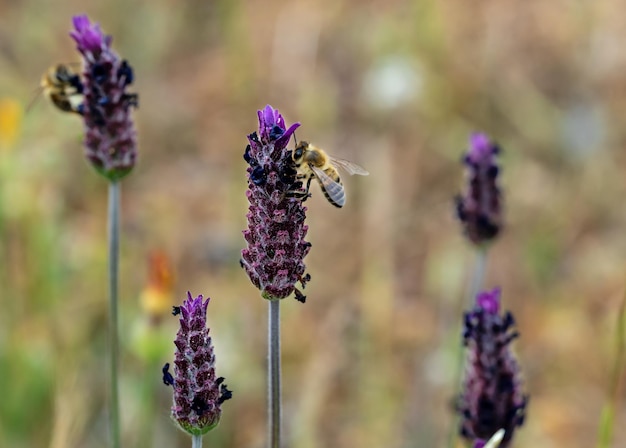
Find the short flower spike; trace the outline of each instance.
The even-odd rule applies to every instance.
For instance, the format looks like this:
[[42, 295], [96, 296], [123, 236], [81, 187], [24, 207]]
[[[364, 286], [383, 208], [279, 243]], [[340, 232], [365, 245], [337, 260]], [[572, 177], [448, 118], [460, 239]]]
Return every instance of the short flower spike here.
[[310, 277], [305, 272], [304, 258], [309, 251], [311, 244], [304, 240], [308, 227], [304, 224], [306, 208], [302, 204], [302, 200], [291, 197], [287, 194], [297, 188], [296, 171], [290, 151], [286, 148], [295, 130], [300, 124], [296, 123], [287, 128], [283, 116], [269, 105], [258, 112], [259, 130], [248, 136], [249, 144], [246, 148], [244, 158], [248, 164], [248, 189], [246, 194], [249, 201], [248, 228], [242, 232], [248, 245], [242, 252], [241, 264], [252, 282], [261, 292], [263, 297], [269, 300], [283, 299], [294, 293], [297, 300], [303, 302], [306, 298], [295, 286], [299, 281], [303, 288]]
[[96, 170], [110, 180], [116, 181], [128, 174], [134, 167], [137, 156], [137, 145], [136, 134], [130, 108], [138, 106], [138, 95], [126, 92], [127, 87], [134, 81], [133, 71], [127, 60], [121, 60], [111, 48], [112, 37], [103, 34], [98, 24], [92, 24], [86, 15], [73, 17], [74, 30], [69, 34], [76, 42], [78, 51], [82, 54], [84, 70], [82, 82], [84, 89], [84, 103], [81, 111], [84, 118], [85, 134], [85, 154]]
[[519, 368], [510, 348], [510, 344], [519, 334], [513, 330], [514, 320], [510, 312], [500, 315], [500, 289], [478, 294], [475, 308], [465, 314], [465, 319], [463, 339], [467, 350], [467, 358], [464, 388], [458, 408], [462, 418], [461, 427], [461, 435], [473, 442], [488, 440], [500, 430], [504, 429], [504, 435], [499, 446], [503, 448], [508, 447], [517, 426], [521, 426], [524, 421], [528, 397], [522, 393]]
[[499, 171], [496, 158], [500, 151], [499, 146], [491, 142], [489, 138], [483, 133], [475, 133], [470, 138], [470, 147], [463, 160], [468, 172], [468, 181], [465, 194], [456, 198], [456, 207], [457, 215], [463, 226], [466, 237], [474, 244], [480, 246], [490, 242], [496, 238], [502, 229], [502, 205], [501, 193], [497, 183]]
[[180, 308], [180, 327], [174, 342], [176, 346], [173, 377], [169, 371], [169, 362], [162, 369], [164, 385], [173, 385], [174, 393], [172, 411], [172, 417], [183, 430], [192, 435], [202, 435], [215, 427], [219, 422], [221, 414], [221, 404], [232, 397], [232, 392], [227, 388], [223, 377], [216, 377], [215, 368], [215, 357], [211, 338], [206, 323], [206, 313], [209, 299], [203, 300], [203, 295], [193, 298], [189, 292], [188, 297]]

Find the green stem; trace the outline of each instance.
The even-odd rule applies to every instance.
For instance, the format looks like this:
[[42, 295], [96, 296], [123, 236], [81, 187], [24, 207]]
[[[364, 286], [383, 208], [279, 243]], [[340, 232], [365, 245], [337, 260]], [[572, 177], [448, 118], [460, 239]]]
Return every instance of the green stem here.
[[192, 435], [192, 448], [202, 448], [202, 435]]
[[119, 260], [119, 220], [120, 198], [120, 186], [118, 182], [112, 181], [109, 185], [108, 224], [108, 240], [109, 308], [109, 335], [110, 357], [110, 435], [113, 448], [120, 448], [120, 430], [119, 407], [118, 374], [119, 345], [118, 336], [118, 282]]
[[[473, 273], [469, 283], [464, 303], [471, 309], [474, 307], [476, 296], [483, 287], [485, 277], [487, 262], [487, 249], [481, 248], [476, 253], [476, 257], [474, 261]], [[455, 368], [455, 372], [453, 380], [453, 387], [456, 392], [454, 396], [459, 397], [462, 385], [461, 383], [464, 364], [464, 349], [462, 344], [456, 344]], [[452, 426], [449, 433], [448, 442], [447, 447], [454, 448], [458, 433], [458, 429], [460, 418], [456, 414], [453, 418]]]
[[466, 302], [471, 309], [475, 304], [475, 299], [477, 295], [483, 287], [487, 264], [487, 249], [482, 248], [477, 251], [474, 263], [474, 271], [469, 285], [467, 298]]
[[611, 444], [613, 437], [615, 414], [620, 395], [621, 383], [621, 379], [625, 365], [626, 357], [626, 292], [622, 299], [617, 319], [617, 323], [615, 333], [615, 352], [609, 387], [607, 393], [607, 399], [601, 414], [600, 426], [598, 436], [598, 448], [609, 448]]
[[268, 332], [268, 412], [269, 420], [268, 427], [270, 448], [280, 448], [281, 440], [281, 372], [280, 349], [280, 300], [269, 300], [269, 307]]

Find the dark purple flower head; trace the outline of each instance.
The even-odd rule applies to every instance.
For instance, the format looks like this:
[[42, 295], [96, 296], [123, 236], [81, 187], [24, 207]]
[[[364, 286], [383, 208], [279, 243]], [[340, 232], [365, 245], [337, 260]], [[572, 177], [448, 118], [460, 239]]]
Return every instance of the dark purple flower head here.
[[308, 227], [304, 224], [306, 208], [302, 204], [302, 200], [290, 197], [289, 193], [301, 187], [296, 179], [296, 169], [287, 145], [299, 123], [292, 124], [288, 129], [283, 118], [279, 112], [268, 105], [263, 110], [258, 111], [259, 131], [248, 135], [249, 144], [244, 152], [244, 158], [248, 164], [248, 189], [246, 193], [249, 202], [248, 227], [243, 233], [248, 246], [242, 251], [241, 263], [252, 282], [261, 292], [263, 297], [269, 300], [282, 299], [295, 292], [296, 299], [304, 301], [305, 297], [295, 286], [296, 282], [300, 282], [303, 288], [310, 277], [305, 274], [305, 266], [303, 260], [310, 248], [310, 244], [304, 240]]
[[206, 323], [206, 314], [209, 297], [204, 302], [202, 294], [194, 299], [189, 292], [188, 297], [180, 308], [180, 327], [174, 342], [176, 346], [173, 377], [169, 372], [169, 362], [163, 368], [163, 382], [167, 385], [172, 385], [174, 389], [173, 405], [171, 410], [173, 418], [183, 430], [193, 435], [198, 435], [206, 433], [218, 424], [221, 414], [221, 404], [232, 397], [232, 393], [223, 382], [224, 377], [216, 377], [215, 368], [215, 357], [211, 338]]
[[482, 245], [491, 241], [498, 235], [502, 227], [502, 216], [501, 193], [497, 183], [499, 168], [497, 164], [496, 157], [500, 150], [484, 133], [474, 133], [470, 138], [470, 147], [463, 160], [468, 170], [468, 183], [465, 194], [456, 198], [456, 205], [457, 215], [463, 225], [465, 234], [470, 241], [477, 245]]
[[486, 443], [485, 441], [481, 439], [477, 439], [474, 443], [473, 448], [484, 448], [484, 447]]
[[487, 440], [500, 429], [505, 429], [504, 439], [499, 446], [503, 448], [509, 445], [516, 427], [523, 424], [528, 397], [522, 393], [519, 368], [510, 348], [510, 343], [519, 335], [514, 329], [514, 320], [509, 311], [500, 316], [500, 289], [495, 289], [490, 292], [483, 292], [477, 296], [477, 304], [472, 311], [465, 313], [465, 319], [463, 339], [467, 350], [466, 370], [463, 391], [459, 404], [459, 411], [462, 417], [461, 428], [461, 435], [472, 441], [479, 439]]
[[126, 89], [133, 81], [134, 77], [132, 68], [126, 60], [121, 60], [111, 48], [112, 37], [104, 35], [97, 24], [92, 24], [85, 15], [73, 17], [74, 30], [70, 34], [77, 44], [77, 49], [83, 55], [84, 70], [82, 83], [84, 87], [84, 103], [81, 110], [85, 125], [85, 154], [97, 171], [112, 181], [120, 179], [130, 172], [134, 166], [137, 155], [137, 147], [136, 134], [131, 116], [131, 108], [138, 105], [138, 94], [126, 93]]

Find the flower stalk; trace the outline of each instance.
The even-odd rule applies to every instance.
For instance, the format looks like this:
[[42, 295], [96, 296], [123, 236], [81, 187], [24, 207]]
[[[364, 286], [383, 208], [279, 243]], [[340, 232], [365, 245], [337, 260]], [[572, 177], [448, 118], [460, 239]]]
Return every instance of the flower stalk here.
[[76, 109], [83, 118], [85, 133], [84, 147], [86, 157], [95, 169], [109, 181], [109, 201], [107, 218], [108, 236], [108, 282], [109, 314], [110, 378], [110, 434], [112, 446], [117, 448], [121, 446], [119, 407], [118, 374], [119, 345], [118, 330], [119, 219], [120, 209], [120, 186], [119, 181], [133, 169], [137, 154], [136, 134], [130, 110], [138, 104], [138, 95], [126, 92], [127, 87], [134, 81], [133, 69], [126, 60], [121, 60], [111, 47], [112, 37], [103, 34], [98, 24], [92, 23], [86, 15], [73, 16], [73, 29], [70, 34], [83, 58], [83, 68], [82, 79], [75, 79], [74, 83], [80, 86], [80, 94], [84, 95], [82, 104], [78, 105]]
[[110, 372], [110, 431], [113, 448], [120, 448], [119, 388], [118, 383], [118, 367], [119, 351], [118, 322], [118, 292], [119, 254], [119, 220], [120, 198], [120, 183], [112, 181], [109, 185], [108, 222], [108, 268], [109, 322]]
[[281, 398], [281, 360], [280, 337], [280, 300], [269, 300], [268, 327], [268, 413], [269, 418], [268, 423], [268, 431], [271, 448], [280, 448], [281, 444], [282, 401]]

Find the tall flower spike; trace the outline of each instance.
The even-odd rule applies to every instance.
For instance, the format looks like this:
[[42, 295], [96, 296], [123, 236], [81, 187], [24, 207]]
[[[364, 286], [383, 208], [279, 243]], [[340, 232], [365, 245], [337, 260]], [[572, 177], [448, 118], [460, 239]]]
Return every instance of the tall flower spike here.
[[164, 385], [173, 385], [174, 393], [172, 411], [172, 417], [182, 429], [192, 435], [202, 435], [212, 429], [218, 424], [221, 414], [221, 404], [232, 397], [232, 392], [227, 388], [223, 377], [216, 377], [215, 368], [215, 357], [211, 338], [206, 323], [206, 314], [209, 298], [204, 301], [202, 294], [194, 299], [188, 292], [188, 299], [179, 307], [180, 315], [180, 326], [174, 343], [176, 347], [174, 366], [174, 376], [169, 371], [169, 362], [162, 369]]
[[300, 282], [303, 288], [310, 277], [305, 272], [304, 258], [312, 245], [304, 240], [308, 227], [304, 224], [306, 208], [302, 204], [302, 200], [290, 197], [289, 193], [299, 187], [296, 177], [296, 171], [290, 151], [287, 146], [294, 132], [301, 124], [296, 123], [287, 128], [284, 119], [278, 111], [267, 105], [263, 110], [258, 111], [259, 131], [248, 135], [249, 144], [246, 148], [244, 158], [248, 164], [248, 189], [246, 194], [249, 201], [248, 228], [242, 232], [247, 243], [247, 248], [243, 249], [241, 263], [251, 281], [261, 292], [263, 297], [269, 300], [283, 299], [294, 293], [297, 300], [304, 302], [305, 297], [295, 286], [296, 282]]
[[137, 146], [136, 135], [130, 109], [138, 104], [138, 94], [127, 93], [126, 89], [134, 80], [133, 70], [126, 60], [121, 60], [111, 48], [112, 37], [104, 35], [97, 24], [92, 24], [86, 15], [73, 17], [74, 30], [69, 34], [76, 42], [78, 51], [82, 54], [84, 69], [83, 77], [84, 93], [84, 103], [81, 110], [84, 118], [85, 134], [85, 155], [99, 173], [112, 181], [119, 180], [130, 172], [134, 166], [137, 155]]
[[502, 227], [501, 193], [497, 183], [497, 178], [499, 171], [496, 158], [500, 151], [499, 146], [491, 142], [489, 138], [483, 133], [475, 133], [470, 138], [470, 148], [464, 157], [463, 162], [468, 170], [468, 184], [465, 194], [456, 198], [456, 205], [457, 215], [463, 225], [465, 234], [472, 243], [480, 246], [493, 240], [499, 233]]
[[519, 334], [513, 330], [514, 320], [509, 311], [500, 316], [500, 289], [495, 289], [490, 292], [482, 292], [477, 296], [475, 309], [465, 314], [464, 332], [463, 337], [467, 352], [466, 373], [463, 391], [458, 408], [462, 418], [461, 427], [461, 435], [476, 443], [478, 439], [489, 440], [499, 429], [505, 429], [505, 435], [499, 447], [504, 448], [509, 445], [516, 427], [523, 424], [528, 397], [522, 393], [519, 368], [510, 348], [510, 344]]

